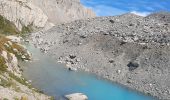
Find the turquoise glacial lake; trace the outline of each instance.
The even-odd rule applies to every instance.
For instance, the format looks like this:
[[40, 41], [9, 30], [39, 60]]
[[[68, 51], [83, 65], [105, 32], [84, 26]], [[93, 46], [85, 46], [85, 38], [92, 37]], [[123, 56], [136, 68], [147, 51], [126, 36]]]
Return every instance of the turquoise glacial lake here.
[[51, 57], [47, 55], [40, 52], [40, 50], [31, 45], [27, 45], [28, 50], [33, 53], [33, 58], [34, 58], [33, 62], [22, 62], [21, 65], [25, 67], [23, 67], [24, 71], [23, 73], [25, 78], [29, 79], [27, 80], [32, 80], [32, 83], [34, 87], [39, 89], [43, 91], [45, 94], [49, 95], [54, 96], [56, 100], [65, 100], [64, 95], [78, 92], [86, 94], [88, 96], [89, 100], [155, 100], [155, 99], [149, 96], [144, 95], [135, 91], [130, 90], [119, 85], [103, 79], [99, 78], [94, 75], [84, 72], [80, 72], [68, 71], [64, 66], [64, 65], [57, 63], [57, 61]]

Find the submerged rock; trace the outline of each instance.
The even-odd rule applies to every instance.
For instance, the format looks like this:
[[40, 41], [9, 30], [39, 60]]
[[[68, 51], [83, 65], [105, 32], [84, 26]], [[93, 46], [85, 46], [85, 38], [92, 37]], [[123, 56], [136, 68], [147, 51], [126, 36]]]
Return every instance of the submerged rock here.
[[68, 70], [71, 71], [77, 71], [77, 68], [71, 67], [69, 67]]
[[82, 93], [72, 93], [74, 94], [65, 95], [65, 97], [69, 100], [88, 100], [88, 97]]

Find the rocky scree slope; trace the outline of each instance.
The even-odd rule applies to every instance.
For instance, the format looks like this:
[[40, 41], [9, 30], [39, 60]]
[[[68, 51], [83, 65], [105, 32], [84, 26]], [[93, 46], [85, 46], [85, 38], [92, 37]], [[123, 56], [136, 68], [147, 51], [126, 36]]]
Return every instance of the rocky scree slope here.
[[125, 14], [120, 16], [108, 17], [101, 17], [84, 20], [79, 20], [69, 23], [63, 24], [56, 26], [49, 30], [45, 32], [39, 32], [32, 34], [31, 38], [36, 47], [40, 48], [44, 52], [55, 57], [59, 62], [64, 63], [70, 68], [71, 67], [91, 72], [115, 82], [119, 83], [128, 87], [145, 93], [156, 97], [160, 99], [170, 100], [170, 45], [170, 23], [164, 18], [169, 18], [170, 14], [168, 13], [156, 13], [145, 17], [138, 16], [133, 14]]
[[56, 24], [66, 22], [72, 21], [78, 19], [86, 18], [95, 16], [94, 12], [89, 9], [85, 8], [81, 5], [79, 0], [0, 0], [0, 15], [15, 24], [19, 31], [26, 27], [30, 27], [34, 29], [35, 30], [45, 28], [43, 29], [48, 29]]

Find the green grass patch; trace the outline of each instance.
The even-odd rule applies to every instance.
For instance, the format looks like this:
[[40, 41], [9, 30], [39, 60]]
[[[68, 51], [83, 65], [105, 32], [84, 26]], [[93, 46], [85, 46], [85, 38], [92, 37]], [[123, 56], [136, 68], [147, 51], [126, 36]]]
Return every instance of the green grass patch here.
[[34, 28], [33, 29], [33, 24], [27, 25], [28, 26], [21, 25], [23, 26], [20, 32], [19, 30], [18, 30], [14, 23], [11, 22], [2, 16], [0, 14], [0, 34], [9, 35], [19, 35], [24, 37], [26, 35], [24, 34], [31, 33], [32, 32]]
[[7, 71], [7, 66], [4, 64], [6, 63], [4, 58], [1, 56], [0, 57], [0, 71], [4, 72]]
[[23, 34], [31, 33], [33, 30], [33, 24], [29, 24], [31, 25], [25, 26], [23, 25], [22, 29], [20, 33]]
[[11, 80], [6, 80], [2, 78], [1, 79], [0, 85], [4, 87], [11, 87], [13, 83], [12, 82]]

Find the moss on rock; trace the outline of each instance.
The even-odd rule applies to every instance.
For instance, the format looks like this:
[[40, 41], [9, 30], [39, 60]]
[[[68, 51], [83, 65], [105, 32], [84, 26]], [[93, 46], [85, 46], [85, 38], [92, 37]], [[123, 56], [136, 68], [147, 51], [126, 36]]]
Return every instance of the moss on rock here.
[[6, 63], [4, 58], [1, 56], [0, 57], [0, 71], [4, 72], [5, 71], [7, 70], [7, 66], [4, 64]]
[[0, 33], [3, 34], [7, 35], [12, 34], [19, 34], [20, 32], [19, 31], [13, 23], [6, 19], [2, 16], [0, 14]]

